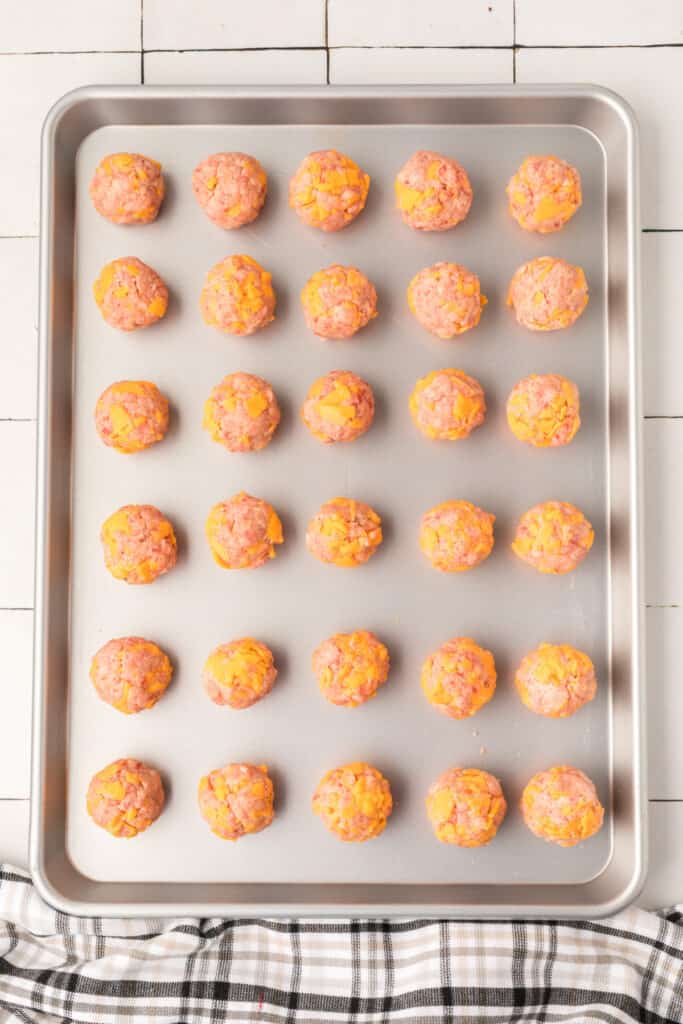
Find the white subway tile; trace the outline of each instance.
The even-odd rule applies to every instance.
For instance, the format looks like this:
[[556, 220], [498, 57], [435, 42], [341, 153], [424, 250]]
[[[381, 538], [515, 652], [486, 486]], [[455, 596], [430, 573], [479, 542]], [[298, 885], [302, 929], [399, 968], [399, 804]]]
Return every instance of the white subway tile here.
[[144, 54], [145, 84], [192, 84], [215, 85], [235, 84], [248, 85], [271, 84], [323, 84], [326, 80], [326, 52], [321, 50], [278, 50], [210, 52], [204, 51], [180, 52], [150, 52]]
[[3, 325], [3, 339], [0, 345], [0, 419], [33, 418], [36, 413], [37, 358], [37, 311], [38, 241], [33, 238], [0, 238], [0, 295], [2, 299]]
[[516, 42], [522, 45], [544, 46], [632, 44], [637, 45], [683, 43], [683, 8], [679, 0], [610, 0], [574, 0], [570, 3], [549, 3], [545, 0], [516, 0]]
[[239, 4], [234, 0], [194, 0], [190, 3], [185, 0], [144, 0], [144, 49], [238, 49], [250, 47], [275, 47], [324, 46], [325, 0], [262, 0], [258, 3]]
[[335, 84], [402, 84], [512, 83], [513, 78], [513, 63], [512, 50], [500, 49], [399, 48], [344, 48], [330, 51], [330, 83]]
[[35, 3], [1, 3], [0, 10], [6, 6], [7, 12], [2, 19], [2, 34], [0, 38], [0, 51], [12, 53], [63, 51], [112, 51], [140, 49], [141, 27], [141, 0], [119, 0], [114, 4], [99, 5], [91, 0], [59, 0], [59, 2]]
[[405, 0], [328, 0], [328, 37], [330, 46], [510, 46], [513, 42], [513, 0], [433, 0], [428, 4]]

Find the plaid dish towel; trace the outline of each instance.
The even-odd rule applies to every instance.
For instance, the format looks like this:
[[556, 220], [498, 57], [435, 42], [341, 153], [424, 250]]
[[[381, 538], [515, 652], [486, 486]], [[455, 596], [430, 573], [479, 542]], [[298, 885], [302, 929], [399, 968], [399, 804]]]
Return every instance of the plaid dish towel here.
[[683, 1017], [683, 912], [674, 910], [660, 916], [634, 909], [600, 922], [436, 922], [421, 920], [230, 920], [212, 919], [140, 920], [72, 918], [51, 909], [40, 899], [26, 873], [5, 865], [0, 871], [0, 1022], [114, 1024], [197, 1024], [227, 1021], [266, 1024], [361, 1024], [481, 1021], [497, 1024], [520, 1022], [681, 1024]]

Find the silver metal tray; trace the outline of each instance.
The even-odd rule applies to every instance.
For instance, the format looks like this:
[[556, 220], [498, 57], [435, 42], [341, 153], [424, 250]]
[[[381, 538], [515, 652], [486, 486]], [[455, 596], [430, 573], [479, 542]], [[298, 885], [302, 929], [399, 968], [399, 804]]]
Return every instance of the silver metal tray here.
[[[90, 88], [64, 97], [47, 118], [43, 142], [40, 415], [32, 871], [47, 900], [81, 914], [242, 914], [595, 915], [611, 913], [636, 895], [645, 873], [641, 681], [636, 132], [631, 113], [617, 97], [594, 87], [593, 88], [259, 89]], [[575, 763], [594, 779], [608, 812], [602, 833], [572, 851], [541, 843], [525, 829], [517, 806], [522, 786], [536, 770], [561, 762]], [[494, 843], [477, 851], [458, 850], [436, 843], [424, 815], [424, 793], [432, 779], [454, 764], [486, 767], [502, 779], [509, 814]], [[367, 210], [349, 229], [330, 237], [304, 227], [286, 205], [287, 180], [306, 152], [331, 145], [350, 153], [373, 177]], [[393, 209], [392, 182], [398, 168], [417, 147], [455, 154], [471, 175], [476, 198], [469, 219], [452, 232], [421, 235], [406, 229]], [[310, 814], [310, 794], [324, 770], [350, 759], [367, 759], [387, 773], [395, 794], [395, 811], [383, 836], [369, 844], [341, 844]], [[170, 692], [154, 710], [128, 719], [97, 700], [88, 679], [88, 661], [103, 641], [129, 632], [151, 637], [170, 652], [178, 669]], [[504, 303], [507, 282], [519, 262], [547, 252], [584, 265], [592, 293], [587, 313], [572, 330], [540, 338], [518, 327]], [[127, 587], [107, 576], [97, 536], [104, 517], [127, 502], [153, 502], [172, 518], [180, 541], [179, 567], [151, 587]], [[229, 760], [267, 761], [277, 785], [277, 821], [264, 834], [229, 845], [212, 836], [196, 811], [198, 777]], [[511, 674], [522, 655], [543, 640], [573, 643], [592, 654], [600, 677], [598, 699], [569, 721], [546, 721], [525, 711], [514, 693]], [[83, 797], [91, 774], [118, 756], [139, 756], [160, 768], [170, 792], [167, 808], [153, 828], [131, 843], [119, 843], [91, 824]], [[272, 271], [278, 299], [277, 321], [253, 339], [229, 339], [202, 324], [196, 303], [207, 268], [235, 251], [249, 253]], [[258, 455], [230, 456], [201, 430], [202, 404], [212, 385], [237, 368], [263, 374], [273, 383], [285, 412], [274, 443]], [[475, 719], [455, 723], [433, 712], [419, 692], [419, 666], [427, 653], [452, 635], [471, 635], [494, 651], [499, 671], [498, 695]], [[503, 186], [525, 154], [556, 151], [580, 167], [585, 206], [563, 233], [543, 238], [520, 232], [507, 213]], [[256, 573], [225, 573], [214, 566], [202, 533], [209, 506], [242, 488], [271, 500], [284, 519], [286, 543], [275, 561]], [[310, 674], [310, 652], [330, 632], [371, 627], [388, 643], [393, 665], [390, 681], [371, 704], [351, 712], [325, 704]], [[509, 549], [517, 517], [535, 502], [553, 497], [576, 502], [596, 526], [595, 549], [576, 573], [564, 578], [542, 578], [516, 560]], [[478, 272], [489, 301], [479, 328], [453, 343], [434, 340], [416, 325], [405, 306], [405, 286], [417, 269], [442, 258], [456, 259]], [[566, 373], [580, 385], [584, 426], [569, 449], [532, 451], [511, 437], [504, 422], [504, 400], [517, 379], [533, 371]], [[323, 343], [304, 329], [297, 293], [312, 271], [332, 262], [355, 263], [378, 285], [380, 317], [350, 343]], [[265, 212], [252, 226], [230, 234], [213, 227], [197, 207], [190, 186], [192, 168], [210, 151], [250, 151], [265, 164], [271, 186]], [[149, 452], [126, 459], [100, 445], [91, 422], [95, 400], [105, 385], [125, 377], [153, 379], [172, 400], [173, 430], [165, 442]], [[86, 185], [100, 156], [124, 148], [161, 159], [169, 187], [161, 217], [145, 228], [116, 228], [92, 211]], [[490, 409], [487, 421], [465, 444], [431, 444], [416, 434], [407, 412], [407, 397], [418, 376], [451, 364], [482, 380]], [[453, 578], [433, 572], [417, 550], [420, 513], [451, 496], [470, 499], [497, 514], [495, 553], [475, 572]], [[353, 368], [374, 385], [380, 407], [375, 427], [354, 445], [325, 449], [308, 436], [295, 414], [311, 381], [333, 368]], [[349, 573], [318, 565], [304, 549], [305, 524], [321, 502], [340, 493], [369, 501], [386, 521], [386, 542], [371, 564]], [[91, 282], [106, 260], [136, 254], [160, 271], [172, 292], [168, 318], [148, 331], [125, 337], [104, 325], [91, 298]], [[202, 693], [199, 680], [203, 659], [216, 644], [249, 633], [272, 645], [281, 673], [272, 696], [246, 713], [215, 708]]]

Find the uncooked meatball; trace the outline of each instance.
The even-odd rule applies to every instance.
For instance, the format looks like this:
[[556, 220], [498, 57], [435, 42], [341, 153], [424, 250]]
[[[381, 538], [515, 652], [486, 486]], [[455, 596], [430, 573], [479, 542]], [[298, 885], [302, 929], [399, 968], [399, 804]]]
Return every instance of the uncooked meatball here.
[[574, 215], [582, 204], [581, 182], [579, 172], [570, 164], [555, 156], [530, 156], [525, 159], [508, 183], [507, 192], [510, 213], [521, 227], [528, 231], [542, 233], [558, 232]]
[[142, 155], [131, 153], [115, 153], [104, 157], [98, 165], [89, 187], [89, 193], [95, 208], [100, 215], [116, 225], [145, 224], [155, 221], [165, 195], [165, 186], [160, 163]]
[[525, 656], [516, 671], [515, 684], [520, 697], [526, 707], [537, 714], [553, 718], [560, 718], [572, 715], [596, 696], [597, 682], [593, 663], [587, 654], [571, 646], [542, 643], [538, 648]]
[[342, 567], [356, 567], [368, 561], [374, 554], [382, 541], [381, 517], [368, 504], [352, 499], [339, 497], [324, 503], [309, 523], [306, 535], [306, 543], [309, 551], [322, 562]]
[[230, 569], [257, 568], [276, 556], [275, 546], [283, 542], [282, 524], [276, 512], [268, 502], [240, 491], [231, 498], [213, 506], [206, 521], [206, 535], [214, 559], [221, 568]]
[[361, 630], [346, 634], [338, 633], [323, 641], [312, 654], [312, 667], [322, 693], [332, 704], [344, 707], [357, 707], [375, 696], [377, 691], [387, 680], [390, 666], [389, 653], [385, 645], [371, 631]]
[[479, 278], [465, 267], [455, 263], [441, 261], [418, 272], [412, 279], [407, 290], [407, 299], [410, 310], [425, 329], [445, 340], [449, 340], [470, 330], [479, 324], [482, 310], [487, 301], [487, 297], [481, 294]]
[[486, 403], [483, 389], [476, 379], [457, 369], [446, 368], [431, 373], [418, 381], [410, 397], [409, 406], [412, 417], [417, 427], [425, 437], [435, 440], [456, 440], [466, 438], [474, 429], [482, 424], [486, 415]]
[[579, 394], [577, 387], [572, 381], [558, 374], [533, 375], [521, 380], [515, 385], [507, 401], [507, 420], [512, 433], [520, 440], [537, 447], [557, 447], [570, 444], [581, 426]]
[[272, 388], [266, 380], [253, 374], [238, 372], [227, 376], [213, 388], [204, 406], [203, 426], [214, 440], [232, 452], [251, 452], [261, 450], [271, 441], [280, 421], [280, 409]]
[[271, 282], [271, 275], [255, 260], [248, 256], [239, 254], [228, 257], [215, 265], [210, 270], [200, 296], [200, 307], [204, 321], [222, 332], [237, 336], [251, 335], [273, 321], [276, 301]]
[[594, 533], [592, 526], [580, 510], [568, 502], [549, 501], [532, 507], [520, 518], [512, 549], [519, 558], [543, 574], [563, 574], [574, 570], [583, 560], [593, 545]]
[[441, 775], [430, 787], [426, 799], [427, 813], [436, 837], [442, 842], [466, 848], [480, 847], [489, 843], [495, 836], [506, 814], [507, 805], [499, 780], [484, 770], [468, 768], [452, 768]]
[[202, 679], [205, 692], [215, 704], [239, 710], [249, 708], [268, 694], [272, 690], [277, 674], [272, 652], [264, 643], [249, 637], [220, 645], [211, 653], [204, 666]]
[[301, 293], [301, 301], [307, 326], [320, 338], [339, 340], [350, 338], [377, 316], [377, 296], [374, 286], [360, 270], [351, 266], [347, 267], [335, 264], [317, 272], [308, 280]]
[[149, 584], [176, 566], [177, 544], [172, 525], [155, 506], [148, 505], [128, 505], [120, 508], [103, 523], [101, 537], [106, 567], [113, 576], [130, 584]]
[[370, 184], [370, 177], [349, 157], [333, 149], [311, 152], [302, 162], [289, 183], [289, 205], [306, 224], [326, 232], [333, 232], [344, 228], [357, 217], [364, 208]]
[[507, 304], [513, 307], [517, 321], [522, 326], [535, 331], [553, 331], [566, 328], [574, 324], [584, 311], [588, 303], [588, 288], [584, 272], [580, 267], [572, 265], [562, 259], [549, 257], [539, 257], [524, 264], [517, 269], [510, 283], [507, 300]]
[[429, 231], [441, 231], [454, 227], [467, 217], [472, 203], [473, 193], [469, 179], [463, 167], [456, 161], [437, 153], [428, 151], [417, 151], [407, 162], [398, 173], [395, 184], [397, 206], [406, 224], [415, 229]]
[[427, 657], [423, 665], [421, 675], [422, 689], [429, 702], [442, 713], [454, 719], [461, 719], [472, 716], [492, 698], [496, 689], [497, 674], [493, 655], [470, 638], [456, 638], [448, 641]]
[[374, 396], [370, 385], [351, 371], [335, 370], [314, 382], [301, 409], [301, 417], [313, 436], [324, 444], [353, 441], [364, 434], [372, 424], [375, 410]]
[[525, 823], [536, 836], [563, 847], [572, 847], [595, 834], [603, 825], [604, 809], [600, 802], [593, 782], [579, 769], [569, 766], [555, 766], [533, 776], [524, 789], [521, 800], [521, 808]]
[[467, 501], [454, 500], [444, 502], [427, 511], [422, 517], [419, 541], [421, 549], [430, 561], [433, 567], [444, 572], [455, 572], [466, 571], [478, 565], [488, 557], [494, 545], [493, 523], [496, 517]]
[[158, 273], [136, 257], [126, 257], [113, 260], [103, 268], [93, 286], [94, 298], [103, 318], [110, 326], [126, 332], [153, 325], [166, 315], [168, 303], [168, 289]]
[[115, 837], [132, 838], [147, 829], [159, 816], [163, 809], [165, 798], [164, 788], [159, 773], [141, 761], [131, 758], [123, 758], [115, 761], [94, 775], [87, 790], [86, 803], [87, 812], [95, 823]]
[[198, 791], [198, 800], [200, 813], [215, 835], [222, 839], [234, 841], [246, 835], [260, 832], [271, 824], [274, 818], [274, 788], [266, 765], [254, 765], [246, 763], [233, 763], [212, 771], [200, 780]]
[[193, 192], [199, 204], [212, 222], [222, 229], [233, 229], [241, 227], [255, 220], [261, 211], [266, 197], [267, 187], [267, 176], [260, 163], [253, 157], [240, 152], [222, 152], [211, 155], [200, 163], [193, 172], [192, 181]]
[[169, 420], [169, 408], [168, 401], [155, 384], [148, 381], [123, 381], [112, 384], [100, 395], [95, 410], [95, 422], [97, 431], [104, 444], [124, 454], [139, 452], [162, 440], [167, 432]]
[[322, 778], [315, 791], [312, 801], [313, 812], [318, 815], [329, 830], [341, 840], [351, 842], [361, 842], [374, 838], [383, 832], [393, 805], [389, 783], [377, 769], [363, 762], [354, 762], [330, 771]]
[[125, 714], [132, 714], [153, 707], [164, 694], [172, 679], [173, 668], [169, 658], [156, 644], [139, 637], [125, 637], [111, 640], [97, 651], [92, 660], [90, 668], [90, 678], [99, 697], [104, 701]]

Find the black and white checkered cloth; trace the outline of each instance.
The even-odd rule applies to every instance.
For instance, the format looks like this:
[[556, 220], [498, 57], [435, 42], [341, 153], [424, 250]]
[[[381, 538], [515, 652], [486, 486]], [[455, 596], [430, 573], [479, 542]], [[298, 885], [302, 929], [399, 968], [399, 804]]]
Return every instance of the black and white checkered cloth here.
[[383, 1024], [476, 1021], [498, 1024], [521, 1022], [682, 1024], [683, 1018], [683, 914], [679, 908], [658, 916], [634, 908], [604, 922], [436, 922], [421, 920], [229, 920], [213, 919], [139, 920], [70, 918], [45, 905], [25, 873], [7, 866], [0, 870], [0, 1022], [112, 1024], [216, 1024], [223, 1021], [266, 1024]]

